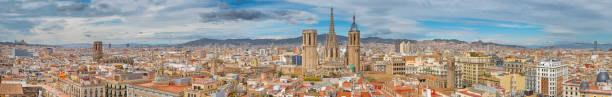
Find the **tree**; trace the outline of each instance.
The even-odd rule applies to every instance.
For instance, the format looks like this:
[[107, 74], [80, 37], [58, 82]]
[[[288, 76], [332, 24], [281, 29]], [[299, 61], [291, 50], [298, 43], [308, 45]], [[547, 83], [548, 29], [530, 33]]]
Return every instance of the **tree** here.
[[368, 82], [376, 82], [378, 80], [374, 79], [368, 79]]
[[282, 71], [279, 71], [278, 74], [278, 76], [284, 75]]

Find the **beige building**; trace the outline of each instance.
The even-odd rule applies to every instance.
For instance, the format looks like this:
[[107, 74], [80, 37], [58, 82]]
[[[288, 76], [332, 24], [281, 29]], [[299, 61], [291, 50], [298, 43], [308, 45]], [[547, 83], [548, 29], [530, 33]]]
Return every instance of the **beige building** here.
[[95, 41], [93, 44], [93, 60], [96, 62], [101, 62], [101, 61], [103, 57], [103, 51], [102, 42], [100, 41]]
[[302, 45], [303, 49], [302, 58], [302, 66], [304, 70], [302, 70], [303, 74], [307, 75], [307, 72], [314, 72], [319, 65], [318, 59], [317, 44], [317, 30], [313, 29], [305, 29], [307, 30], [303, 30], [303, 41]]
[[487, 84], [491, 78], [489, 67], [494, 65], [493, 61], [492, 63], [492, 58], [487, 56], [482, 56], [476, 53], [471, 53], [467, 55], [469, 56], [461, 57], [457, 57], [456, 60], [456, 65], [460, 67], [462, 72], [461, 76], [463, 86], [471, 86], [474, 84]]
[[106, 89], [105, 95], [111, 97], [127, 97], [127, 88], [126, 90], [127, 85], [135, 83], [149, 82], [152, 81], [148, 79], [147, 76], [149, 74], [145, 73], [136, 73], [128, 72], [124, 72], [122, 73], [118, 73], [113, 75], [109, 77], [100, 77], [104, 83], [105, 85], [105, 91]]
[[406, 69], [407, 67], [405, 62], [406, 62], [404, 57], [394, 57], [386, 56], [384, 60], [389, 62], [388, 63], [386, 67], [386, 72], [387, 74], [400, 75], [405, 75], [406, 73]]
[[[573, 79], [571, 80], [565, 81], [562, 85], [563, 89], [561, 90], [563, 90], [562, 97], [581, 97], [580, 86], [582, 81], [578, 79]], [[586, 83], [584, 84], [588, 86], [588, 84]]]
[[72, 76], [69, 78], [61, 79], [59, 80], [60, 90], [69, 95], [76, 97], [106, 97], [105, 92], [105, 86], [101, 81], [100, 79], [89, 76]]
[[12, 66], [13, 63], [14, 65], [14, 60], [15, 59], [4, 56], [0, 56], [0, 65], [7, 66]]
[[513, 73], [515, 74], [508, 74], [502, 75], [502, 80], [501, 78], [500, 85], [508, 92], [521, 92], [526, 90], [525, 80], [526, 82], [526, 77], [519, 74]]
[[508, 58], [504, 58], [503, 68], [505, 72], [506, 71], [510, 73], [522, 73], [526, 72], [526, 69], [524, 68], [528, 67], [526, 65], [526, 59], [513, 57], [506, 57]]
[[212, 95], [210, 94], [217, 92], [216, 90], [220, 87], [226, 84], [221, 80], [212, 79], [210, 80], [199, 81], [193, 82], [193, 83], [191, 87], [186, 89], [184, 95], [184, 97], [212, 97]]
[[353, 23], [348, 34], [349, 34], [348, 41], [347, 55], [348, 65], [349, 65], [355, 69], [355, 72], [363, 71], [365, 67], [360, 64], [360, 32], [355, 22], [355, 16], [353, 16]]
[[448, 80], [444, 78], [443, 78], [440, 76], [429, 74], [427, 74], [419, 77], [422, 77], [418, 79], [424, 79], [425, 81], [425, 85], [426, 83], [427, 87], [431, 88], [440, 89], [450, 88], [450, 84], [448, 84]]

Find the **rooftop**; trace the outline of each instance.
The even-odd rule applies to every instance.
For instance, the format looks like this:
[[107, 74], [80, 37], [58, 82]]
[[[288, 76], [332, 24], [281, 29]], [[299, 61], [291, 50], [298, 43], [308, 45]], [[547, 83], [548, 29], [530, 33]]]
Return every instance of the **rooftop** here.
[[174, 85], [162, 86], [156, 85], [152, 82], [149, 82], [145, 83], [136, 84], [134, 85], [138, 86], [154, 89], [170, 92], [174, 93], [178, 93], [176, 94], [183, 92], [185, 89], [190, 87], [192, 85], [184, 85], [180, 86]]
[[16, 95], [23, 94], [23, 92], [21, 84], [0, 84], [0, 94], [7, 95]]

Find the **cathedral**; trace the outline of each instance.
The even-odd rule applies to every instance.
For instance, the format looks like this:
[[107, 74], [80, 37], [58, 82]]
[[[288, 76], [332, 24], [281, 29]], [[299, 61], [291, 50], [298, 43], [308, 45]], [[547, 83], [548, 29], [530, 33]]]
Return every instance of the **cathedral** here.
[[303, 31], [303, 41], [302, 45], [303, 51], [303, 66], [302, 66], [304, 74], [327, 74], [331, 73], [338, 74], [352, 73], [359, 72], [363, 70], [360, 61], [360, 32], [357, 27], [355, 20], [355, 16], [353, 14], [353, 22], [349, 31], [348, 36], [347, 49], [344, 55], [346, 57], [340, 57], [340, 50], [338, 41], [335, 32], [334, 25], [333, 8], [331, 8], [330, 17], [330, 22], [328, 35], [324, 45], [323, 54], [323, 61], [319, 62], [317, 50], [316, 38], [317, 34], [315, 29], [308, 29]]

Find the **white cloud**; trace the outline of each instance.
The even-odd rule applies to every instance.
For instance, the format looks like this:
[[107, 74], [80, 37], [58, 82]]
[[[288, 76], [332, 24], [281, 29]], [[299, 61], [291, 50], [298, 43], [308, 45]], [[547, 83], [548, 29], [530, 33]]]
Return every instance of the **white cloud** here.
[[[439, 32], [428, 28], [419, 26], [418, 22], [414, 25], [410, 25], [392, 26], [403, 22], [394, 20], [392, 17], [399, 17], [410, 21], [425, 20], [431, 21], [448, 20], [452, 22], [466, 18], [471, 19], [478, 19], [500, 21], [511, 22], [509, 23], [485, 24], [501, 27], [514, 28], [518, 29], [525, 28], [542, 28], [542, 31], [549, 33], [542, 36], [527, 36], [518, 38], [536, 37], [545, 38], [569, 38], [578, 35], [604, 34], [612, 32], [612, 27], [608, 27], [612, 22], [612, 9], [612, 2], [608, 1], [594, 0], [567, 1], [549, 0], [513, 0], [509, 1], [503, 0], [446, 0], [442, 1], [436, 0], [387, 0], [383, 1], [359, 0], [287, 0], [290, 2], [316, 6], [315, 10], [319, 11], [328, 8], [332, 6], [337, 9], [357, 13], [358, 17], [363, 17], [357, 20], [364, 26], [368, 28], [387, 28], [392, 30], [392, 32], [400, 32], [404, 33], [424, 31]], [[367, 23], [383, 22], [390, 25], [368, 24]], [[486, 23], [490, 21], [474, 21], [477, 22]], [[393, 21], [384, 21], [386, 20], [393, 20]], [[385, 35], [391, 37], [393, 35]]]
[[21, 5], [21, 8], [26, 9], [34, 9], [49, 5], [50, 3], [43, 1], [37, 1], [35, 2], [27, 2]]
[[[11, 26], [16, 22], [0, 22], [0, 30], [15, 36], [9, 39], [17, 38], [34, 39], [56, 41], [56, 43], [74, 43], [87, 42], [95, 40], [107, 40], [116, 43], [124, 43], [133, 41], [154, 43], [159, 42], [166, 43], [170, 41], [174, 43], [205, 37], [221, 39], [226, 38], [274, 38], [298, 36], [297, 31], [311, 24], [317, 24], [321, 20], [328, 19], [329, 7], [333, 6], [337, 15], [336, 19], [341, 19], [345, 22], [351, 19], [346, 17], [354, 13], [357, 14], [357, 21], [364, 37], [373, 36], [388, 38], [426, 39], [446, 36], [459, 37], [478, 36], [483, 32], [477, 32], [478, 28], [462, 28], [455, 30], [440, 29], [424, 27], [420, 21], [442, 21], [454, 23], [471, 23], [518, 29], [525, 28], [541, 28], [546, 34], [537, 36], [513, 37], [517, 39], [546, 38], [542, 40], [561, 39], [567, 39], [573, 35], [611, 33], [612, 28], [608, 27], [611, 23], [612, 19], [612, 2], [608, 1], [586, 0], [582, 1], [530, 0], [496, 1], [475, 1], [453, 0], [444, 1], [428, 0], [388, 0], [382, 1], [360, 0], [287, 0], [294, 5], [305, 5], [306, 9], [287, 9], [274, 6], [257, 7], [255, 4], [255, 10], [265, 12], [287, 10], [292, 13], [288, 15], [276, 14], [275, 19], [268, 19], [257, 21], [224, 21], [220, 23], [210, 23], [202, 22], [201, 13], [217, 12], [223, 10], [234, 10], [234, 6], [212, 0], [105, 0], [93, 0], [87, 4], [74, 1], [10, 1], [0, 2], [0, 17], [4, 20], [15, 20], [26, 21], [20, 25], [32, 25], [20, 27]], [[465, 18], [472, 19], [492, 20], [494, 22], [486, 21], [460, 21]], [[93, 23], [114, 21], [119, 23], [97, 25]], [[490, 41], [515, 41], [513, 40], [496, 38]], [[259, 34], [264, 32], [273, 33], [280, 33], [285, 35], [277, 35]], [[249, 9], [249, 6], [237, 6], [243, 9]], [[8, 39], [6, 35], [0, 38]], [[220, 7], [216, 5], [223, 5], [226, 7]], [[326, 28], [321, 30], [326, 33]], [[319, 15], [325, 17], [319, 19]]]

